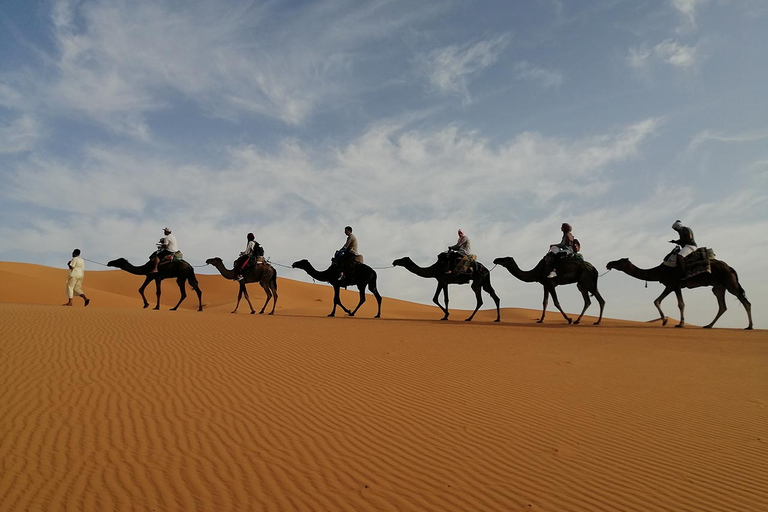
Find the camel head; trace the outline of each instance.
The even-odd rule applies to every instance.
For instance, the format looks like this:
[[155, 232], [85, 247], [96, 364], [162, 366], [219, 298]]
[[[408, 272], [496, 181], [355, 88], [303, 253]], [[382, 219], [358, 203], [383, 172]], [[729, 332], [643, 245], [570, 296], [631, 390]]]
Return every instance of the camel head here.
[[495, 258], [493, 261], [494, 265], [500, 265], [506, 267], [510, 264], [515, 263], [515, 260], [511, 257], [498, 257], [500, 258]]
[[392, 263], [393, 266], [405, 266], [410, 263], [412, 263], [412, 260], [408, 257], [407, 256], [394, 260]]
[[627, 269], [630, 263], [628, 258], [623, 258], [618, 260], [608, 262], [606, 266], [608, 270], [616, 269], [618, 270], [622, 270]]
[[292, 264], [292, 268], [297, 268], [305, 270], [309, 268], [311, 266], [308, 260], [304, 259], [297, 261]]
[[210, 258], [205, 261], [206, 264], [209, 265], [221, 264], [223, 263], [222, 259], [218, 257], [213, 257], [215, 258]]
[[119, 259], [112, 260], [107, 263], [107, 266], [110, 267], [122, 268], [126, 266], [129, 262], [124, 258], [117, 258]]

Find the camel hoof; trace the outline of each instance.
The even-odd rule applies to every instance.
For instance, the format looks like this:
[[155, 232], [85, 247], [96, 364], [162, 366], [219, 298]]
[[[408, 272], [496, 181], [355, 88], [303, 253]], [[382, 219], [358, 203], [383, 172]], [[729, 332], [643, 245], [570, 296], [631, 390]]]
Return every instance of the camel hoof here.
[[231, 310], [231, 314], [236, 314], [237, 312], [237, 310], [233, 310], [232, 312]]
[[498, 318], [494, 320], [494, 323], [496, 323], [500, 322], [500, 319]]
[[271, 312], [267, 315], [269, 316], [273, 316], [274, 314], [274, 312]]
[[710, 325], [703, 326], [704, 329], [708, 329], [712, 328], [712, 327], [711, 323]]
[[149, 304], [146, 304], [142, 307], [145, 309], [149, 307]]
[[327, 317], [335, 317], [335, 313], [330, 313], [332, 314], [328, 314]]
[[747, 327], [746, 326], [745, 330], [753, 330], [753, 327], [751, 325]]
[[446, 321], [449, 319], [446, 317], [444, 317], [439, 320], [441, 321]]
[[538, 319], [536, 323], [539, 323], [540, 324], [544, 322], [544, 320], [542, 319], [539, 320]]
[[472, 318], [469, 318], [465, 319], [465, 322], [469, 322], [473, 319]]
[[160, 307], [156, 307], [154, 308], [152, 309], [154, 310], [160, 310]]
[[381, 317], [378, 313], [374, 318], [380, 318]]
[[662, 321], [662, 326], [666, 326], [668, 321], [666, 318], [663, 318]]
[[592, 324], [594, 325], [600, 325], [600, 321], [597, 321]]
[[678, 324], [674, 326], [677, 328], [684, 328], [684, 324], [680, 323], [682, 324]]
[[573, 322], [574, 325], [577, 325], [581, 322], [578, 320]]
[[171, 308], [170, 311], [175, 311], [178, 309], [175, 307], [173, 308]]
[[572, 319], [568, 318], [567, 320], [569, 325], [572, 324]]

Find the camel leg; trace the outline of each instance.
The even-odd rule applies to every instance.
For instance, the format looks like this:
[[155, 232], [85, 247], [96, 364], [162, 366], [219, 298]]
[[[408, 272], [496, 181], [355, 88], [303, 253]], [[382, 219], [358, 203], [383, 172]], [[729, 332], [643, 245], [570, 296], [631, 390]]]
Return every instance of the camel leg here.
[[366, 284], [363, 284], [359, 286], [359, 292], [360, 298], [357, 307], [348, 315], [353, 317], [366, 300], [365, 295]]
[[198, 311], [201, 312], [203, 311], [202, 300], [202, 292], [200, 288], [199, 289], [199, 284], [195, 281], [190, 280], [189, 282], [193, 289], [196, 293], [198, 297], [198, 302], [199, 304]]
[[269, 315], [274, 315], [276, 304], [278, 299], [277, 284], [277, 278], [276, 271], [273, 270], [273, 274], [270, 279], [270, 284], [269, 286], [272, 293], [273, 298], [273, 302], [272, 309]]
[[278, 295], [276, 287], [273, 289], [271, 289], [272, 296], [273, 298], [273, 302], [272, 309], [269, 315], [274, 315], [275, 310], [277, 301], [278, 299]]
[[[269, 288], [269, 283], [267, 280], [266, 282], [262, 282], [260, 283], [262, 287], [265, 292], [266, 296], [265, 302], [259, 312], [259, 314], [263, 314], [265, 310], [267, 305], [270, 301], [272, 296], [272, 292]], [[253, 310], [251, 314], [255, 314]]]
[[671, 287], [666, 287], [659, 297], [654, 300], [654, 304], [660, 314], [660, 318], [663, 326], [666, 326], [668, 320], [667, 319], [660, 306], [662, 301], [673, 291]]
[[145, 296], [144, 291], [148, 285], [153, 279], [154, 281], [154, 277], [150, 276], [147, 276], [144, 282], [140, 288], [139, 287], [139, 292], [144, 304], [142, 308], [146, 308], [150, 305], [149, 304]]
[[600, 307], [599, 317], [598, 320], [592, 325], [600, 325], [603, 314], [604, 307], [605, 305], [605, 301], [598, 291], [596, 287], [592, 293], [598, 302]]
[[374, 318], [380, 318], [381, 316], [381, 309], [382, 297], [378, 291], [377, 287], [375, 283], [371, 285], [373, 286], [369, 286], [377, 302], [378, 306], [377, 313]]
[[[447, 320], [449, 315], [448, 308], [448, 291], [447, 289], [448, 285], [442, 285], [439, 281], [432, 301], [443, 311], [444, 317], [440, 320]], [[439, 297], [441, 289], [444, 293], [445, 308], [439, 301]]]
[[736, 295], [738, 299], [744, 307], [747, 313], [749, 323], [745, 330], [753, 330], [753, 324], [751, 312], [751, 303], [747, 299], [742, 289], [740, 294]]
[[[185, 289], [186, 279], [185, 277], [177, 278], [177, 284], [179, 287], [181, 296], [178, 302], [170, 311], [175, 311], [185, 299], [187, 294]], [[158, 309], [159, 307], [159, 288], [158, 290]]]
[[231, 313], [236, 314], [238, 310], [240, 302], [244, 292], [245, 291], [244, 284], [241, 282], [239, 285], [237, 300], [236, 305], [234, 309]]
[[337, 309], [337, 304], [340, 303], [339, 296], [340, 292], [340, 288], [338, 286], [334, 286], [334, 291], [333, 308], [330, 314], [326, 315], [329, 317], [335, 317], [336, 307]]
[[543, 285], [544, 292], [543, 303], [542, 314], [540, 318], [537, 322], [538, 323], [543, 323], [545, 317], [546, 311], [548, 304], [549, 295], [549, 291], [546, 285]]
[[159, 310], [160, 308], [161, 286], [161, 280], [159, 279], [155, 279], [156, 287], [156, 300], [157, 298], [156, 307], [152, 309], [156, 310]]
[[490, 282], [490, 276], [488, 276], [488, 279], [483, 282], [483, 288], [491, 297], [494, 301], [496, 306], [497, 313], [497, 317], [493, 322], [500, 322], [500, 300]]
[[334, 287], [334, 302], [332, 312], [327, 316], [331, 317], [335, 317], [335, 313], [337, 305], [346, 313], [349, 314], [350, 312], [342, 303], [340, 300], [340, 286], [336, 285]]
[[584, 300], [584, 305], [582, 310], [580, 314], [577, 319], [573, 322], [575, 326], [579, 324], [582, 317], [585, 312], [589, 307], [591, 305], [591, 301], [589, 297], [589, 293], [585, 290], [581, 290], [581, 293]]
[[[381, 305], [382, 299], [377, 289], [377, 279], [375, 273], [368, 284], [368, 287], [376, 299], [377, 300], [378, 308], [376, 316], [373, 318], [380, 318], [381, 312]], [[354, 316], [354, 315], [360, 307], [366, 300], [364, 295], [365, 285], [363, 285], [360, 289], [361, 300], [357, 307], [350, 316]]]
[[718, 303], [718, 311], [715, 317], [709, 324], [704, 326], [703, 328], [711, 328], [727, 309], [725, 298], [726, 289], [721, 286], [715, 286], [711, 289], [716, 298]]
[[472, 288], [476, 296], [476, 306], [474, 310], [470, 316], [464, 321], [471, 321], [483, 303], [481, 291], [481, 284], [478, 280], [474, 280], [472, 284]]
[[680, 328], [685, 327], [684, 316], [684, 312], [685, 306], [683, 298], [681, 289], [677, 288], [679, 289], [674, 290], [678, 300], [678, 305], [680, 312], [680, 323], [674, 327]]
[[250, 312], [250, 314], [255, 314], [255, 311], [250, 300], [249, 294], [247, 288], [246, 284], [241, 282], [242, 291], [242, 295], [243, 295], [246, 301], [249, 306]]
[[735, 279], [734, 282], [727, 284], [727, 290], [734, 295], [735, 295], [744, 307], [747, 313], [749, 323], [745, 330], [753, 330], [753, 324], [751, 312], [751, 304], [747, 298], [745, 292], [739, 283], [737, 279]]
[[[561, 307], [557, 296], [556, 291], [554, 286], [551, 286], [550, 292], [552, 296], [553, 302], [556, 307], [561, 313], [565, 320], [570, 324], [572, 323], [572, 319], [566, 315], [566, 314]], [[586, 310], [586, 306], [585, 304], [585, 308]]]

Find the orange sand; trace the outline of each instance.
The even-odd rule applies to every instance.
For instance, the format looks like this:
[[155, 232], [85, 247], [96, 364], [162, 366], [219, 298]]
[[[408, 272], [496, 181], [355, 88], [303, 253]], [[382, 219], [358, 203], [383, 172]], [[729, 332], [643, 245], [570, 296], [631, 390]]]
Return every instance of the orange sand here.
[[[246, 303], [232, 316], [237, 286], [219, 276], [200, 276], [205, 312], [197, 312], [194, 292], [177, 312], [166, 310], [179, 299], [175, 282], [165, 281], [162, 311], [143, 310], [136, 291], [142, 279], [119, 271], [87, 272], [83, 288], [93, 303], [86, 309], [78, 297], [73, 308], [63, 307], [66, 270], [15, 263], [0, 264], [0, 511], [290, 511], [294, 510], [337, 511], [768, 511], [768, 336], [765, 331], [681, 329], [607, 319], [602, 326], [569, 326], [551, 310], [544, 325], [536, 325], [537, 311], [504, 309], [501, 324], [491, 323], [496, 314], [486, 310], [466, 324], [467, 311], [452, 311], [452, 321], [441, 323], [438, 308], [384, 298], [381, 320], [374, 320], [375, 302], [371, 296], [356, 318], [325, 318], [331, 307], [331, 287], [280, 279], [276, 316], [249, 315]], [[254, 307], [260, 309], [265, 296], [257, 285], [249, 285]], [[355, 305], [357, 293], [344, 294], [345, 305]], [[154, 287], [149, 286], [148, 300], [154, 304]]]

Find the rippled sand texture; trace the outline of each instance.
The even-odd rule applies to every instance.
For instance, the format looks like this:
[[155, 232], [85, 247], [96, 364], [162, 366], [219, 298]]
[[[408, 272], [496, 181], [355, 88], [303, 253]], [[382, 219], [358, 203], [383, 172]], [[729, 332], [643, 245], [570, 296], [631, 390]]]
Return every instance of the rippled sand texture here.
[[[329, 318], [331, 288], [282, 280], [276, 316], [247, 315], [247, 305], [231, 316], [237, 287], [218, 276], [201, 276], [205, 312], [195, 312], [196, 299], [174, 313], [166, 309], [178, 299], [178, 289], [167, 281], [162, 311], [143, 310], [136, 291], [141, 279], [116, 271], [87, 273], [84, 287], [93, 304], [61, 308], [66, 271], [2, 262], [0, 275], [6, 285], [0, 291], [0, 511], [290, 511], [294, 510], [503, 511], [768, 511], [768, 338], [765, 331], [684, 329], [610, 320], [603, 326], [567, 326], [554, 317], [545, 325], [535, 325], [536, 311], [502, 310], [502, 324], [491, 324], [489, 313], [472, 321], [439, 322], [436, 308], [384, 299], [383, 319], [373, 320], [374, 301], [369, 299], [357, 318]], [[261, 303], [264, 292], [252, 286], [252, 298]]]

